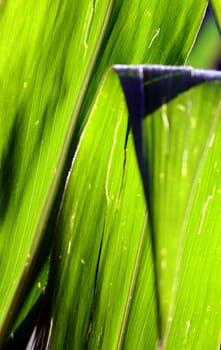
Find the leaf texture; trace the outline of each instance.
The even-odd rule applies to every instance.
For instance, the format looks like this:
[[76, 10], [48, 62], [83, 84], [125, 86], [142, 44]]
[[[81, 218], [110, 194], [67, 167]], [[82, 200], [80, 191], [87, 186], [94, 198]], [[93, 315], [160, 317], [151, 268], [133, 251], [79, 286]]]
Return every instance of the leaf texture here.
[[[214, 348], [218, 346], [220, 333], [220, 321], [218, 312], [220, 305], [220, 285], [219, 270], [220, 253], [215, 242], [219, 239], [220, 227], [220, 219], [216, 220], [220, 206], [219, 171], [219, 162], [217, 156], [219, 148], [221, 106], [220, 82], [221, 74], [215, 71], [201, 71], [178, 67], [142, 67], [117, 67], [126, 95], [137, 154], [143, 180], [149, 212], [153, 252], [156, 266], [156, 276], [158, 292], [161, 329], [162, 345], [165, 349], [181, 348], [185, 349], [200, 348], [206, 344], [207, 348]], [[143, 102], [143, 108], [135, 110], [136, 103], [131, 103], [132, 96]], [[140, 94], [133, 94], [133, 87], [138, 81]], [[160, 86], [155, 90], [156, 85]]]
[[[15, 2], [3, 0], [0, 5], [1, 38], [0, 47], [0, 98], [1, 102], [0, 159], [1, 172], [0, 217], [1, 221], [0, 248], [1, 260], [0, 273], [2, 277], [0, 285], [0, 319], [1, 331], [0, 344], [4, 342], [28, 287], [31, 275], [33, 282], [29, 305], [33, 304], [44, 288], [47, 277], [47, 269], [40, 275], [32, 271], [36, 263], [42, 265], [47, 259], [54, 229], [57, 212], [68, 170], [81, 132], [93, 105], [94, 97], [101, 78], [109, 65], [115, 63], [136, 63], [140, 62], [183, 63], [187, 56], [195, 37], [206, 6], [206, 1], [192, 1], [181, 3], [177, 0], [173, 0], [169, 9], [166, 2], [153, 1], [149, 4], [144, 1], [81, 1], [42, 1], [38, 2], [19, 0]], [[29, 308], [28, 303], [20, 315], [20, 319], [24, 318]], [[191, 28], [184, 37], [184, 29], [191, 22]], [[176, 34], [170, 24], [176, 22], [177, 29]], [[167, 9], [168, 17], [163, 16]]]

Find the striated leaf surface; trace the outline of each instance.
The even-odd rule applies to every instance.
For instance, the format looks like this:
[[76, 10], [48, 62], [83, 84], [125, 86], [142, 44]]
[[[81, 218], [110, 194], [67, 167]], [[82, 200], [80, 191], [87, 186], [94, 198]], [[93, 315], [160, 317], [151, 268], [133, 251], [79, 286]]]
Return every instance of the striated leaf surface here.
[[[43, 238], [50, 242], [55, 220], [50, 220], [46, 231], [50, 214], [55, 215], [59, 203], [56, 196], [66, 178], [70, 160], [78, 140], [72, 138], [77, 123], [77, 130], [81, 130], [90, 110], [98, 84], [107, 66], [115, 62], [133, 63], [144, 62], [183, 63], [193, 42], [205, 9], [206, 1], [190, 1], [182, 4], [177, 0], [173, 0], [169, 9], [166, 2], [159, 4], [155, 0], [148, 4], [144, 1], [84, 1], [80, 3], [76, 1], [42, 1], [38, 2], [19, 0], [15, 2], [3, 0], [0, 5], [1, 36], [0, 49], [0, 98], [1, 102], [0, 159], [1, 172], [0, 217], [1, 223], [0, 246], [1, 262], [0, 305], [1, 343], [16, 313], [38, 254], [45, 262], [49, 249], [39, 248]], [[46, 271], [41, 279], [34, 282], [33, 302], [43, 290], [47, 276]], [[192, 28], [184, 35], [184, 29], [190, 22]], [[173, 30], [172, 22], [177, 27], [177, 31]], [[166, 9], [169, 16], [164, 16]]]
[[[221, 289], [219, 273], [221, 252], [217, 245], [220, 234], [221, 223], [218, 217], [220, 202], [219, 149], [221, 110], [221, 74], [214, 71], [200, 71], [179, 67], [149, 66], [145, 67], [118, 67], [128, 104], [138, 159], [145, 189], [150, 221], [153, 252], [156, 266], [156, 274], [162, 345], [166, 349], [181, 348], [185, 349], [218, 348], [221, 325], [219, 314]], [[136, 95], [132, 89], [136, 87]], [[134, 96], [135, 102], [130, 102]], [[135, 109], [136, 105], [143, 106]], [[157, 96], [156, 91], [160, 92]]]
[[[51, 322], [53, 322], [51, 348], [74, 346], [76, 348], [120, 348], [123, 341], [137, 277], [141, 254], [144, 248], [144, 242], [150, 242], [147, 226], [147, 219], [143, 191], [132, 143], [131, 135], [127, 129], [127, 111], [116, 73], [111, 72], [103, 83], [81, 140], [73, 163], [71, 176], [66, 188], [64, 200], [59, 219], [55, 249], [52, 258], [53, 263], [49, 283], [48, 298], [52, 301]], [[148, 342], [149, 346], [153, 348], [156, 341], [156, 316], [153, 286], [152, 256], [149, 243], [146, 253], [148, 268], [148, 292], [146, 296], [147, 312], [146, 316], [153, 330]], [[138, 334], [133, 334], [138, 342]], [[112, 95], [108, 94], [111, 87]]]

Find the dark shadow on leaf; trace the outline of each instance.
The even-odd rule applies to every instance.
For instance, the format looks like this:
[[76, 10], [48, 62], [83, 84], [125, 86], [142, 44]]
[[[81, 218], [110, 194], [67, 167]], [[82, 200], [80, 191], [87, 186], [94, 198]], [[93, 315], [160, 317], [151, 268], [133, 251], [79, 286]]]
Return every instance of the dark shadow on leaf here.
[[[215, 71], [198, 70], [190, 67], [154, 65], [136, 66], [116, 65], [114, 67], [118, 74], [124, 93], [128, 111], [130, 126], [132, 130], [135, 148], [146, 197], [150, 227], [151, 240], [153, 256], [154, 261], [156, 261], [156, 240], [154, 232], [153, 213], [151, 200], [150, 175], [150, 171], [145, 150], [142, 126], [144, 118], [153, 113], [163, 105], [169, 102], [182, 93], [193, 87], [206, 82], [221, 80], [221, 72]], [[157, 304], [157, 308], [159, 340], [162, 340], [162, 322], [158, 280], [157, 275], [157, 267], [154, 263], [155, 287]]]
[[3, 350], [26, 349], [34, 329], [36, 325], [37, 319], [38, 321], [43, 296], [41, 296], [32, 308], [27, 316], [16, 331], [14, 332], [16, 333], [11, 334], [9, 338], [3, 347], [2, 350]]
[[12, 192], [16, 187], [16, 178], [17, 166], [19, 163], [19, 159], [20, 151], [19, 153], [20, 143], [20, 133], [21, 129], [17, 118], [15, 118], [15, 121], [11, 128], [10, 135], [9, 133], [8, 141], [3, 151], [0, 166], [0, 220], [3, 220], [5, 216], [9, 206], [11, 198]]

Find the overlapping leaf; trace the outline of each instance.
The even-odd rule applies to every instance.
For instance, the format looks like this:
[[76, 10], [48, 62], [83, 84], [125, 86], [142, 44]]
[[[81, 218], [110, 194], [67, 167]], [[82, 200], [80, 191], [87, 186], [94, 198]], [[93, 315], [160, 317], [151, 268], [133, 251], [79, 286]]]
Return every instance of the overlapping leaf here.
[[[102, 85], [72, 165], [72, 173], [67, 184], [60, 214], [48, 292], [48, 297], [52, 301], [50, 313], [51, 335], [51, 347], [68, 346], [95, 348], [156, 348], [159, 334], [164, 348], [200, 349], [206, 344], [207, 348], [219, 346], [220, 320], [219, 312], [221, 296], [219, 272], [221, 252], [217, 243], [220, 234], [221, 222], [217, 220], [220, 204], [219, 147], [221, 108], [220, 82], [213, 82], [220, 77], [216, 72], [207, 74], [202, 71], [196, 73], [191, 70], [179, 68], [175, 69], [153, 66], [145, 70], [142, 66], [137, 69], [123, 68], [124, 85], [134, 81], [139, 93], [130, 89], [129, 103], [137, 119], [131, 121], [149, 209], [150, 228], [145, 219], [145, 207], [130, 136], [127, 132], [127, 120], [124, 102], [117, 80], [111, 71]], [[140, 136], [134, 127], [140, 124], [142, 128]], [[156, 86], [161, 87], [161, 94], [155, 96]], [[146, 110], [149, 115], [144, 119], [139, 119]], [[138, 97], [140, 109], [134, 110], [138, 104], [134, 96]], [[155, 270], [158, 283], [153, 282]], [[139, 84], [145, 93], [140, 95]], [[142, 170], [142, 166], [148, 166], [148, 171]], [[159, 298], [159, 308], [157, 311], [157, 298]], [[107, 94], [111, 87], [113, 94]], [[154, 249], [152, 258], [150, 247]]]
[[[160, 67], [155, 66], [144, 68], [119, 67], [122, 83], [126, 92], [140, 167], [142, 173], [151, 223], [152, 236], [157, 275], [159, 294], [159, 307], [163, 347], [167, 349], [177, 348], [194, 349], [218, 347], [219, 342], [221, 321], [219, 315], [221, 291], [220, 285], [220, 257], [221, 251], [216, 244], [220, 237], [221, 224], [218, 216], [220, 205], [220, 179], [219, 172], [220, 164], [218, 155], [220, 152], [219, 141], [221, 133], [220, 125], [221, 115], [221, 74], [214, 72], [193, 71], [184, 68]], [[132, 96], [136, 96], [139, 103], [140, 109], [134, 109], [137, 100], [131, 103]], [[137, 96], [128, 85], [133, 87], [140, 85]], [[192, 88], [204, 81], [208, 82], [196, 88]], [[167, 103], [179, 94], [174, 101]], [[191, 88], [188, 92], [184, 91]], [[143, 119], [146, 113], [147, 117]]]
[[[53, 263], [49, 285], [49, 298], [52, 302], [51, 322], [53, 322], [51, 348], [74, 346], [76, 348], [83, 348], [86, 343], [89, 348], [118, 348], [123, 340], [135, 282], [144, 241], [151, 241], [147, 229], [147, 221], [144, 197], [138, 169], [132, 143], [131, 134], [127, 135], [127, 114], [124, 100], [116, 74], [112, 72], [105, 80], [99, 93], [93, 110], [79, 145], [77, 153], [72, 166], [73, 171], [65, 192], [64, 203], [60, 216], [55, 249], [52, 258]], [[150, 318], [154, 329], [156, 314], [154, 304], [152, 265], [150, 245], [148, 245], [147, 259], [149, 268], [148, 277], [149, 290], [146, 296]], [[149, 340], [150, 349], [155, 345], [156, 335], [156, 331]], [[112, 94], [108, 94], [111, 88]]]

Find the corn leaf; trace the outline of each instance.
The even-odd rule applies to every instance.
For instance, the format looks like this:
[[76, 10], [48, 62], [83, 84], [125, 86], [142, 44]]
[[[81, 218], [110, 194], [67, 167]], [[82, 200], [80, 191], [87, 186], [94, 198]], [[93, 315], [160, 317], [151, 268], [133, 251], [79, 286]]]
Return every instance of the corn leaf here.
[[[0, 47], [1, 107], [0, 154], [1, 176], [0, 212], [1, 218], [0, 251], [1, 256], [0, 311], [1, 345], [11, 326], [28, 287], [28, 281], [33, 278], [33, 291], [22, 315], [22, 319], [44, 288], [47, 277], [47, 268], [39, 274], [43, 264], [47, 259], [61, 197], [68, 170], [80, 133], [93, 105], [95, 93], [106, 68], [113, 63], [135, 63], [139, 62], [180, 64], [185, 61], [194, 40], [206, 6], [206, 1], [190, 1], [183, 3], [177, 0], [172, 0], [169, 8], [166, 1], [160, 3], [153, 1], [149, 4], [144, 1], [83, 1], [29, 1], [19, 0], [15, 2], [3, 0], [0, 5], [1, 37]], [[37, 263], [39, 266], [36, 273], [34, 268]], [[187, 33], [184, 29], [192, 24]], [[167, 10], [167, 17], [163, 16]]]
[[[150, 235], [148, 234], [146, 210], [142, 187], [133, 147], [131, 132], [128, 136], [126, 107], [120, 85], [115, 73], [111, 72], [103, 83], [79, 145], [72, 167], [73, 171], [66, 188], [64, 200], [60, 215], [55, 248], [52, 260], [51, 278], [49, 282], [48, 299], [52, 301], [52, 313], [50, 322], [53, 326], [51, 348], [66, 347], [70, 344], [79, 349], [87, 345], [90, 348], [118, 348], [123, 339], [135, 281], [141, 253], [143, 249], [143, 242], [150, 241]], [[153, 330], [156, 323], [156, 314], [154, 306], [152, 263], [150, 244], [148, 244], [147, 263], [150, 269], [148, 272], [149, 288], [146, 298], [148, 309], [147, 317], [152, 318]], [[154, 346], [156, 339], [156, 330], [149, 340], [150, 349]], [[59, 327], [63, 324], [62, 331]]]
[[[221, 324], [219, 313], [221, 294], [219, 271], [221, 251], [218, 245], [221, 222], [218, 218], [220, 203], [220, 175], [219, 147], [221, 108], [221, 92], [217, 93], [221, 86], [221, 75], [216, 72], [195, 71], [190, 68], [153, 66], [124, 67], [116, 66], [126, 95], [138, 162], [142, 176], [148, 211], [146, 214], [144, 198], [127, 117], [125, 104], [118, 80], [112, 70], [104, 78], [72, 164], [59, 215], [48, 288], [46, 293], [49, 333], [44, 341], [50, 343], [51, 348], [67, 347], [99, 349], [104, 348], [146, 348], [154, 349], [161, 346], [165, 349], [181, 348], [185, 349], [218, 348]], [[37, 330], [33, 342], [36, 346], [41, 338], [41, 331]]]
[[[144, 185], [149, 213], [153, 252], [156, 266], [156, 279], [158, 287], [160, 332], [163, 349], [184, 349], [219, 348], [221, 321], [219, 310], [221, 297], [220, 262], [221, 251], [218, 247], [221, 225], [218, 215], [220, 206], [221, 181], [220, 169], [221, 101], [221, 73], [214, 71], [200, 71], [179, 67], [118, 67], [128, 104], [137, 154]], [[139, 109], [133, 107], [139, 105]]]

